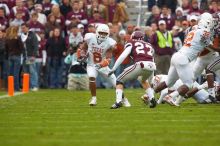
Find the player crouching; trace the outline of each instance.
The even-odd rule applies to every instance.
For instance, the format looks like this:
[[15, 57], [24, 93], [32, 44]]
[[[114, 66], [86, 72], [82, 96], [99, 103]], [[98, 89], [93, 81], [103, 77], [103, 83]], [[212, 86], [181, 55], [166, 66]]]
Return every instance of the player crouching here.
[[136, 31], [132, 33], [131, 38], [125, 45], [123, 53], [118, 58], [109, 74], [110, 76], [124, 60], [127, 56], [129, 56], [133, 58], [134, 64], [125, 69], [117, 78], [116, 89], [116, 101], [112, 106], [111, 108], [114, 109], [120, 108], [122, 105], [122, 100], [124, 96], [123, 90], [124, 88], [124, 82], [138, 78], [142, 85], [145, 90], [146, 93], [149, 97], [149, 104], [150, 108], [154, 108], [156, 105], [156, 101], [154, 97], [154, 92], [153, 90], [146, 81], [148, 78], [152, 77], [153, 73], [156, 69], [156, 65], [153, 61], [153, 55], [154, 51], [152, 47], [149, 43], [143, 41], [144, 35], [141, 31]]

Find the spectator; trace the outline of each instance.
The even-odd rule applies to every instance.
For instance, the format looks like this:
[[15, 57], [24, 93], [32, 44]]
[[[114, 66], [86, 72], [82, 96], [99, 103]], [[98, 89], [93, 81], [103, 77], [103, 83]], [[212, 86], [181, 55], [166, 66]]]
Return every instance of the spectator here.
[[177, 26], [173, 26], [172, 32], [171, 32], [173, 36], [173, 39], [176, 51], [180, 50], [181, 49], [183, 44], [182, 43], [181, 39], [179, 35], [180, 28]]
[[146, 23], [146, 26], [149, 26], [153, 23], [157, 23], [158, 18], [159, 20], [160, 15], [160, 11], [159, 7], [155, 5], [155, 6], [152, 7], [152, 13], [148, 19]]
[[43, 31], [44, 31], [45, 28], [44, 27], [38, 20], [38, 14], [34, 12], [34, 13], [31, 14], [31, 20], [29, 21], [29, 25], [30, 31], [37, 33]]
[[80, 24], [78, 24], [77, 27], [78, 28], [80, 33], [82, 34], [80, 35], [84, 35], [85, 31], [85, 29], [84, 25]]
[[194, 28], [192, 27], [198, 24], [198, 17], [194, 15], [192, 15], [192, 17], [191, 15], [189, 19], [190, 21], [190, 25], [185, 31], [185, 36]]
[[88, 27], [88, 33], [95, 33], [96, 29], [95, 30], [95, 25], [91, 24], [89, 24]]
[[20, 82], [19, 84], [20, 74], [19, 76], [21, 65], [21, 55], [23, 51], [23, 45], [21, 40], [19, 36], [18, 38], [18, 32], [19, 28], [16, 26], [11, 26], [7, 29], [6, 34], [6, 44], [5, 42], [6, 50], [8, 55], [9, 67], [9, 75], [15, 76], [14, 77], [14, 87], [15, 91], [19, 91], [20, 89]]
[[94, 9], [95, 10], [96, 10], [100, 12], [101, 13], [99, 13], [101, 18], [105, 20], [106, 20], [106, 6], [102, 5], [104, 4], [100, 4], [99, 5], [98, 0], [92, 0], [92, 1], [91, 5], [88, 5], [87, 8], [87, 15], [90, 20], [93, 16]]
[[160, 20], [164, 20], [166, 22], [166, 26], [167, 30], [171, 30], [172, 28], [175, 24], [175, 18], [173, 18], [167, 6], [165, 4], [162, 8], [160, 16], [158, 22]]
[[16, 5], [16, 0], [2, 0], [2, 3], [6, 4], [10, 10]]
[[107, 16], [106, 18], [106, 22], [109, 22], [114, 24], [118, 24], [120, 25], [128, 21], [129, 19], [127, 14], [125, 10], [125, 5], [122, 3], [116, 3], [116, 0], [109, 0], [109, 4], [106, 7], [106, 9], [107, 13], [106, 11]]
[[74, 21], [75, 25], [76, 24], [82, 23], [80, 24], [86, 25], [88, 22], [86, 14], [83, 10], [84, 9], [80, 9], [79, 5], [79, 1], [74, 1], [72, 5], [72, 11], [67, 14], [67, 16], [65, 24], [68, 26], [71, 22], [72, 21]]
[[43, 12], [47, 17], [51, 12], [52, 5], [50, 1], [51, 0], [43, 0], [43, 4], [42, 2], [43, 8]]
[[115, 40], [117, 40], [119, 31], [120, 30], [120, 26], [117, 24], [113, 24], [110, 28], [110, 37], [114, 39]]
[[22, 19], [25, 23], [26, 22], [29, 20], [29, 11], [28, 10], [24, 5], [22, 0], [16, 0], [16, 6], [14, 6], [11, 10], [10, 14], [11, 16], [10, 15], [11, 20], [13, 20], [18, 12], [20, 12], [22, 17]]
[[66, 40], [66, 44], [67, 48], [71, 48], [75, 53], [77, 49], [77, 48], [79, 44], [79, 43], [83, 42], [83, 37], [81, 33], [77, 27], [78, 26], [75, 25], [71, 26], [69, 36], [67, 36]]
[[27, 8], [30, 13], [32, 13], [33, 12], [35, 7], [34, 6], [34, 1], [32, 0], [27, 0]]
[[[48, 76], [46, 70], [41, 70], [44, 69], [45, 69], [47, 56], [46, 49], [46, 41], [44, 31], [40, 31], [39, 33], [38, 31], [38, 35], [40, 38], [39, 44], [38, 46], [39, 50], [36, 58], [36, 67], [37, 73], [39, 80], [38, 84], [40, 88], [41, 87], [48, 87], [48, 78], [47, 78]], [[44, 73], [43, 75], [45, 76], [41, 76], [42, 71]]]
[[159, 30], [153, 35], [151, 39], [151, 43], [154, 47], [155, 51], [155, 61], [157, 68], [156, 74], [167, 74], [170, 64], [170, 60], [173, 53], [175, 52], [173, 38], [171, 32], [167, 31], [166, 27], [166, 23], [164, 20], [160, 20], [158, 23], [159, 27]]
[[125, 41], [128, 41], [130, 38], [131, 34], [132, 34], [134, 29], [134, 25], [130, 24], [128, 24], [127, 27], [125, 37]]
[[37, 13], [38, 17], [37, 21], [38, 20], [42, 25], [45, 25], [47, 21], [47, 19], [46, 15], [42, 13], [42, 9], [43, 9], [41, 4], [35, 4], [35, 12]]
[[188, 13], [189, 17], [190, 16], [194, 15], [198, 17], [204, 12], [200, 9], [199, 10], [199, 5], [198, 0], [192, 0], [192, 5]]
[[167, 8], [171, 9], [171, 13], [175, 13], [176, 8], [177, 4], [177, 0], [157, 0], [157, 5], [161, 8], [163, 8], [164, 4], [165, 6], [166, 4]]
[[9, 15], [10, 17], [10, 9], [9, 9], [7, 4], [1, 2], [0, 4], [0, 8], [4, 10], [4, 15], [8, 17]]
[[55, 16], [51, 14], [48, 16], [48, 21], [45, 26], [45, 37], [47, 38], [52, 37], [53, 32], [51, 32], [55, 29], [53, 28], [59, 28], [57, 27], [61, 28], [60, 24], [56, 22]]
[[152, 23], [151, 26], [152, 30], [152, 34], [156, 33], [156, 32], [158, 29], [158, 27], [156, 23]]
[[48, 59], [49, 75], [49, 87], [53, 89], [54, 88], [61, 88], [62, 86], [62, 81], [63, 63], [63, 58], [66, 54], [65, 39], [61, 36], [61, 32], [59, 28], [54, 28], [52, 37], [49, 37], [48, 41], [47, 39], [46, 47]]
[[96, 26], [101, 23], [105, 23], [104, 19], [101, 18], [100, 12], [96, 9], [94, 9], [93, 13], [93, 17], [91, 17], [90, 21], [89, 19], [89, 24], [94, 24]]
[[67, 15], [72, 9], [70, 5], [70, 0], [62, 0], [62, 5], [60, 7], [60, 11], [65, 18], [67, 17]]
[[51, 14], [55, 16], [55, 20], [57, 24], [58, 23], [61, 27], [63, 32], [65, 28], [65, 17], [61, 14], [60, 9], [58, 5], [53, 5], [52, 7]]
[[4, 62], [6, 58], [6, 54], [5, 41], [4, 35], [2, 30], [0, 30], [0, 90], [4, 88], [5, 87], [4, 82], [5, 84], [4, 77], [4, 71], [5, 69], [4, 64], [5, 66]]
[[184, 13], [182, 8], [180, 7], [178, 7], [175, 12], [176, 20], [176, 21], [179, 20], [181, 21], [186, 20], [186, 16], [184, 16]]
[[149, 26], [148, 25], [145, 29], [145, 33], [144, 40], [146, 42], [150, 42], [150, 39], [153, 34], [152, 28]]
[[200, 0], [200, 9], [203, 11], [208, 11], [209, 9], [209, 2], [207, 2], [211, 0]]
[[36, 64], [36, 59], [38, 52], [38, 39], [35, 33], [29, 30], [29, 27], [27, 23], [23, 23], [21, 26], [21, 32], [22, 30], [21, 39], [22, 40], [24, 47], [24, 51], [23, 55], [24, 57], [24, 61], [23, 68], [25, 73], [29, 73], [30, 75], [30, 87], [32, 91], [38, 91], [39, 86], [38, 82], [39, 83], [37, 71]]
[[[211, 3], [211, 5], [209, 7], [209, 13], [211, 13], [212, 14], [217, 12], [220, 11], [220, 9], [218, 7], [218, 1], [216, 0], [212, 0]], [[220, 3], [220, 2], [219, 1], [219, 3]]]
[[12, 21], [11, 20], [10, 26], [19, 26], [20, 28], [21, 24], [25, 23], [24, 22], [22, 18], [22, 12], [17, 12], [16, 15], [15, 19]]
[[181, 6], [183, 9], [184, 16], [187, 16], [190, 10], [190, 4], [189, 0], [182, 0], [182, 6]]
[[0, 26], [1, 24], [0, 30], [5, 31], [9, 25], [9, 23], [7, 17], [5, 16], [5, 12], [4, 8], [0, 7]]
[[68, 72], [68, 80], [67, 89], [70, 90], [88, 90], [89, 88], [89, 79], [87, 75], [86, 68], [86, 63], [79, 63], [77, 60], [77, 56], [72, 49], [69, 50], [70, 54], [65, 58], [65, 63], [67, 64], [71, 64]]

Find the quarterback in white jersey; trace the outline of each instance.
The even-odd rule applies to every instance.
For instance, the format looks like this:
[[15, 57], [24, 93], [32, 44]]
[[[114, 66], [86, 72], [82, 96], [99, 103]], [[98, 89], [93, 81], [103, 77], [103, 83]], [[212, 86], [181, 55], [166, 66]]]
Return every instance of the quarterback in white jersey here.
[[115, 87], [116, 83], [116, 78], [114, 74], [110, 76], [108, 76], [109, 69], [108, 64], [109, 66], [112, 55], [112, 50], [115, 46], [116, 45], [116, 41], [109, 37], [110, 31], [109, 33], [109, 28], [108, 26], [104, 24], [99, 24], [96, 30], [96, 34], [92, 33], [87, 33], [84, 38], [84, 43], [82, 49], [81, 47], [81, 51], [82, 51], [78, 58], [86, 58], [87, 60], [87, 73], [89, 78], [90, 84], [90, 89], [92, 97], [89, 104], [93, 106], [97, 104], [96, 93], [96, 78], [98, 74], [99, 74], [109, 82]]
[[156, 93], [168, 87], [172, 87], [179, 78], [183, 83], [183, 85], [181, 86], [175, 91], [165, 97], [166, 101], [171, 104], [173, 104], [174, 103], [173, 98], [174, 98], [180, 95], [183, 96], [186, 94], [193, 85], [195, 79], [194, 78], [193, 71], [190, 65], [190, 62], [197, 58], [198, 54], [202, 51], [203, 51], [205, 47], [210, 46], [210, 44], [212, 40], [211, 33], [210, 33], [213, 27], [213, 19], [211, 14], [207, 13], [203, 13], [201, 17], [202, 19], [199, 21], [198, 28], [189, 32], [189, 33], [184, 41], [184, 46], [177, 52], [172, 56], [171, 60], [171, 64], [168, 73], [168, 77], [166, 81], [159, 84], [155, 89]]

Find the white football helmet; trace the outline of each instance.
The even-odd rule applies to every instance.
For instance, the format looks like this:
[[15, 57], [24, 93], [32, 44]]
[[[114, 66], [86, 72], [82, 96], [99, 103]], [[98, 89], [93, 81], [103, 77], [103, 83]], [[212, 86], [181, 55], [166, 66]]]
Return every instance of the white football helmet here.
[[200, 18], [200, 21], [198, 23], [198, 27], [201, 28], [205, 28], [211, 30], [214, 26], [213, 22], [213, 18], [211, 14], [206, 12], [202, 14]]
[[99, 24], [96, 29], [96, 36], [98, 40], [98, 41], [102, 42], [106, 40], [109, 36], [110, 32], [109, 27], [105, 24]]

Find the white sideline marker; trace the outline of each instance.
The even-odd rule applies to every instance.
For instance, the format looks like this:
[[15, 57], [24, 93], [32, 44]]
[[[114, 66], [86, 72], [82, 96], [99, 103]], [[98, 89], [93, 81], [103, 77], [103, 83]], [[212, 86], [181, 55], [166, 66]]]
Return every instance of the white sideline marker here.
[[[14, 96], [10, 96], [7, 94], [5, 95], [0, 96], [0, 99], [11, 97], [12, 97]], [[13, 95], [16, 96], [24, 94], [23, 92], [17, 92]]]

